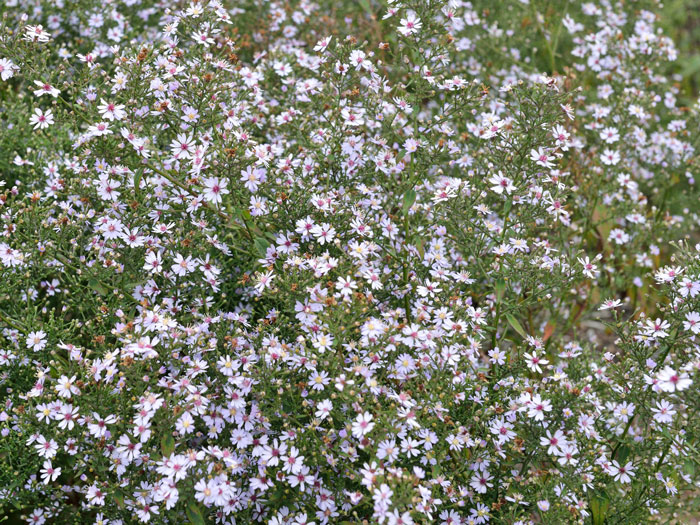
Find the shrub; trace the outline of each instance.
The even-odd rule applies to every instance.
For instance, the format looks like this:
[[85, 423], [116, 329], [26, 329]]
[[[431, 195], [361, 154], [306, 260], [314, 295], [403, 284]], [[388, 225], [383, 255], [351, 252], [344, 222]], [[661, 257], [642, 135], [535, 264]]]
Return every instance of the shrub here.
[[8, 0], [0, 10], [0, 122], [1, 216], [0, 345], [0, 508], [5, 515], [32, 523], [366, 523], [411, 524], [639, 523], [683, 518], [698, 510], [700, 258], [697, 176], [698, 107], [674, 72], [675, 44], [658, 28], [658, 2], [461, 1], [457, 0], [234, 2]]

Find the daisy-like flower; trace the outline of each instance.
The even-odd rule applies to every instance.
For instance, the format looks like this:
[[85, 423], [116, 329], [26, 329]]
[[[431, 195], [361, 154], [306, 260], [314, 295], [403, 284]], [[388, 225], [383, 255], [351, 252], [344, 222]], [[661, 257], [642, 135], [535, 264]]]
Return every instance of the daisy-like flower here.
[[352, 427], [352, 435], [359, 439], [371, 432], [375, 425], [373, 421], [373, 416], [368, 412], [364, 412], [363, 414], [359, 414], [353, 422]]
[[183, 277], [192, 272], [196, 269], [196, 262], [192, 256], [183, 257], [179, 252], [175, 257], [172, 264], [171, 269], [174, 274], [178, 276]]
[[321, 52], [325, 51], [329, 44], [330, 44], [332, 37], [330, 36], [323, 39], [319, 40], [316, 44], [313, 49], [317, 52]]
[[44, 461], [42, 469], [40, 470], [42, 481], [46, 484], [57, 479], [61, 473], [61, 468], [52, 466], [51, 460], [48, 459]]
[[348, 276], [347, 278], [339, 277], [338, 281], [334, 284], [339, 293], [343, 298], [348, 299], [357, 288], [357, 283]]
[[322, 353], [328, 350], [332, 347], [334, 341], [333, 337], [324, 333], [320, 333], [315, 335], [312, 341], [313, 347]]
[[692, 379], [684, 372], [679, 373], [669, 366], [666, 366], [657, 374], [658, 386], [662, 391], [667, 392], [683, 391], [692, 385]]
[[59, 378], [58, 383], [55, 388], [57, 392], [60, 397], [69, 398], [73, 395], [79, 395], [81, 390], [75, 385], [76, 379], [75, 375], [70, 378], [64, 375]]
[[325, 419], [330, 415], [330, 413], [333, 408], [332, 402], [329, 400], [323, 400], [317, 405], [315, 413], [315, 417], [316, 417], [323, 421]]
[[60, 94], [60, 90], [47, 83], [35, 79], [34, 84], [40, 88], [34, 90], [34, 94], [37, 96], [47, 95], [51, 96], [55, 98]]
[[19, 71], [19, 67], [14, 64], [11, 60], [4, 58], [0, 58], [0, 78], [2, 81], [6, 81], [14, 76], [17, 71]]
[[185, 412], [178, 420], [176, 424], [176, 430], [182, 435], [186, 435], [194, 432], [195, 428], [194, 424], [194, 420], [192, 416], [189, 412]]
[[96, 484], [92, 484], [89, 488], [86, 495], [88, 500], [90, 504], [100, 506], [104, 505], [105, 501], [105, 497], [106, 495]]
[[506, 361], [506, 354], [500, 348], [496, 347], [488, 351], [489, 359], [493, 364], [498, 365], [504, 365]]
[[159, 513], [158, 507], [151, 503], [147, 503], [144, 498], [139, 498], [139, 505], [136, 509], [136, 514], [140, 521], [145, 523], [150, 521], [151, 515], [152, 514], [158, 515]]
[[524, 353], [524, 358], [526, 362], [527, 367], [534, 372], [542, 373], [541, 365], [545, 365], [549, 364], [549, 361], [543, 358], [537, 356], [536, 352], [531, 353]]
[[176, 138], [171, 141], [170, 148], [173, 155], [176, 159], [190, 159], [195, 148], [195, 143], [192, 135], [178, 134]]
[[162, 270], [162, 257], [160, 253], [152, 251], [147, 254], [144, 262], [143, 269], [151, 272], [152, 273], [160, 273]]
[[600, 272], [594, 262], [600, 259], [602, 257], [599, 255], [592, 262], [588, 256], [584, 258], [578, 258], [578, 262], [583, 266], [583, 274], [587, 277], [591, 279], [597, 278]]
[[565, 447], [567, 445], [567, 441], [565, 436], [561, 430], [557, 430], [552, 436], [550, 430], [546, 430], [546, 436], [540, 437], [540, 445], [548, 447], [547, 452], [549, 454], [558, 454], [561, 448]]
[[551, 412], [552, 408], [551, 402], [545, 399], [542, 399], [539, 394], [533, 394], [527, 403], [526, 406], [528, 416], [536, 421], [543, 421], [546, 412]]
[[489, 488], [493, 487], [493, 483], [490, 482], [494, 478], [488, 471], [483, 471], [476, 474], [472, 477], [470, 481], [470, 485], [477, 493], [482, 494], [486, 493]]
[[281, 456], [282, 470], [289, 474], [297, 474], [303, 469], [304, 465], [304, 456], [301, 456], [299, 450], [295, 447], [292, 446], [287, 453]]
[[125, 106], [106, 101], [103, 99], [101, 99], [101, 103], [98, 107], [98, 111], [100, 115], [103, 119], [111, 121], [117, 120], [122, 120], [126, 116], [126, 112], [124, 110]]
[[600, 136], [602, 140], [609, 144], [616, 143], [619, 139], [619, 134], [617, 128], [607, 127], [600, 132]]
[[398, 458], [399, 452], [399, 448], [396, 444], [396, 441], [392, 439], [388, 439], [381, 442], [378, 447], [377, 454], [377, 458], [384, 461], [389, 464], [393, 462]]
[[72, 430], [74, 427], [79, 415], [78, 408], [68, 404], [62, 406], [60, 410], [56, 413], [54, 417], [58, 422], [59, 428], [68, 430]]
[[644, 328], [645, 334], [648, 336], [656, 339], [660, 339], [668, 337], [669, 333], [670, 325], [669, 321], [658, 318], [655, 320], [648, 319]]
[[553, 167], [552, 156], [545, 152], [544, 148], [539, 148], [531, 150], [530, 155], [530, 159], [538, 165], [547, 168]]
[[617, 150], [605, 149], [600, 157], [602, 163], [606, 165], [610, 165], [612, 166], [616, 165], [620, 162], [621, 158], [620, 154]]
[[598, 309], [600, 310], [604, 310], [613, 309], [620, 307], [622, 305], [622, 301], [618, 299], [609, 299], [604, 301]]
[[418, 33], [422, 26], [421, 20], [417, 17], [415, 12], [409, 10], [406, 14], [405, 18], [401, 19], [400, 24], [401, 24], [397, 29], [403, 36], [407, 36]]
[[36, 415], [37, 419], [41, 422], [49, 422], [53, 417], [53, 412], [52, 405], [41, 403], [36, 406]]
[[336, 234], [336, 230], [331, 225], [326, 223], [321, 223], [323, 224], [313, 226], [310, 233], [316, 238], [317, 242], [321, 245], [331, 242], [334, 238]]
[[490, 177], [488, 180], [492, 185], [490, 189], [494, 192], [500, 195], [504, 193], [511, 194], [516, 188], [513, 184], [511, 179], [506, 177], [499, 171], [498, 173]]
[[329, 384], [330, 380], [327, 372], [323, 371], [319, 372], [315, 372], [311, 375], [309, 383], [311, 386], [312, 390], [321, 391], [325, 390], [325, 386]]
[[44, 29], [42, 25], [27, 25], [25, 28], [25, 33], [23, 39], [27, 41], [44, 43], [50, 41], [50, 33]]
[[106, 436], [107, 432], [108, 432], [107, 425], [113, 424], [118, 420], [115, 416], [111, 414], [104, 418], [102, 418], [98, 413], [93, 412], [91, 420], [88, 424], [88, 430], [95, 438], [100, 439]]
[[265, 273], [259, 273], [256, 279], [256, 283], [254, 287], [258, 293], [262, 293], [266, 289], [270, 288], [272, 286], [272, 282], [275, 277], [273, 271], [269, 271]]
[[671, 423], [673, 421], [673, 417], [677, 413], [672, 404], [665, 400], [661, 400], [656, 402], [656, 407], [651, 409], [654, 414], [654, 420], [660, 423], [665, 424]]
[[700, 334], [700, 313], [696, 312], [687, 313], [683, 322], [684, 330], [690, 331], [694, 334]]
[[43, 436], [41, 434], [37, 439], [34, 446], [38, 454], [42, 457], [49, 459], [49, 460], [55, 457], [58, 449], [58, 445], [56, 441], [52, 439], [48, 440]]
[[240, 180], [243, 181], [246, 189], [253, 193], [257, 192], [261, 183], [265, 182], [266, 178], [266, 172], [264, 168], [256, 168], [252, 166], [248, 166], [241, 174]]
[[93, 137], [98, 137], [108, 135], [114, 133], [109, 128], [108, 123], [104, 122], [100, 122], [93, 125], [89, 126], [87, 132], [88, 136]]
[[627, 462], [623, 467], [614, 459], [609, 466], [609, 474], [613, 477], [615, 481], [618, 481], [624, 484], [626, 483], [630, 483], [633, 476], [635, 468], [631, 462]]
[[31, 332], [27, 335], [26, 342], [27, 347], [35, 352], [37, 352], [45, 348], [47, 343], [46, 337], [46, 333], [40, 330], [40, 331]]
[[203, 195], [205, 200], [217, 206], [222, 203], [222, 195], [229, 194], [229, 190], [226, 187], [228, 182], [224, 179], [220, 179], [217, 177], [204, 178], [204, 183], [205, 189]]

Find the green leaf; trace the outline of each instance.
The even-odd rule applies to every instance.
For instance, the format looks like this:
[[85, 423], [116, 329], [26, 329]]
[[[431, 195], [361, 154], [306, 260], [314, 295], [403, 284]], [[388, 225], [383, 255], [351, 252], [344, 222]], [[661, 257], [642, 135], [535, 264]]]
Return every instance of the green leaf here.
[[688, 77], [694, 75], [700, 71], [700, 55], [693, 55], [684, 58], [681, 62], [683, 68], [681, 73], [684, 77]]
[[144, 170], [141, 168], [135, 172], [133, 181], [134, 183], [134, 189], [136, 196], [140, 195], [140, 182], [141, 182]]
[[370, 2], [369, 0], [359, 0], [359, 4], [363, 9], [367, 15], [371, 17], [373, 13]]
[[512, 200], [508, 199], [504, 204], [504, 218], [508, 215], [512, 207]]
[[615, 453], [615, 458], [619, 463], [620, 465], [624, 464], [631, 451], [631, 449], [626, 445], [620, 445], [617, 450], [616, 455]]
[[284, 490], [282, 486], [279, 486], [269, 495], [268, 499], [268, 503], [273, 504], [275, 504], [281, 500], [284, 496]]
[[202, 513], [198, 505], [192, 502], [193, 503], [189, 503], [185, 510], [188, 519], [192, 525], [205, 525], [205, 521]]
[[592, 520], [593, 525], [603, 525], [610, 505], [610, 501], [606, 494], [600, 493], [595, 494], [591, 494], [589, 505], [591, 510]]
[[406, 215], [415, 202], [417, 195], [415, 190], [411, 189], [407, 190], [403, 197], [402, 214]]
[[108, 293], [108, 291], [106, 287], [96, 279], [92, 278], [88, 280], [88, 286], [95, 291], [101, 295], [104, 295]]
[[696, 468], [695, 462], [693, 460], [689, 459], [685, 461], [684, 466], [684, 470], [686, 474], [692, 477], [695, 476]]
[[174, 452], [175, 446], [174, 437], [170, 434], [166, 434], [161, 440], [161, 449], [163, 456], [170, 456]]
[[510, 325], [521, 337], [525, 339], [528, 336], [520, 324], [517, 319], [516, 319], [511, 315], [506, 313], [505, 316], [507, 320]]
[[146, 281], [140, 281], [142, 280], [138, 281], [127, 282], [124, 286], [127, 290], [131, 291], [135, 289], [137, 287], [146, 284]]
[[497, 301], [501, 301], [504, 295], [507, 285], [504, 279], [498, 279], [495, 284], [495, 288]]
[[270, 244], [267, 240], [262, 237], [256, 237], [254, 241], [255, 245], [256, 248], [263, 258], [264, 257], [266, 256], [267, 248], [268, 248]]
[[123, 509], [125, 505], [124, 500], [124, 495], [122, 491], [120, 490], [116, 490], [113, 496], [113, 497], [117, 504], [118, 508]]
[[425, 242], [423, 238], [418, 238], [417, 242], [416, 243], [416, 247], [422, 259], [425, 255]]

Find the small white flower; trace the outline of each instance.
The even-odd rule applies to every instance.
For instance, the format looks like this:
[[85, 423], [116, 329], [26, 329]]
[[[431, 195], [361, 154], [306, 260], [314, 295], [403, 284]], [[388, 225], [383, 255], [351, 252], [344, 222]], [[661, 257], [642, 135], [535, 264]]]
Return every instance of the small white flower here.
[[365, 412], [362, 414], [358, 415], [352, 425], [352, 432], [353, 436], [357, 438], [361, 438], [367, 434], [373, 429], [375, 425], [372, 421], [373, 417], [369, 412]]
[[692, 383], [692, 381], [686, 372], [679, 373], [669, 366], [667, 366], [659, 372], [657, 376], [659, 388], [665, 392], [672, 392], [686, 390]]

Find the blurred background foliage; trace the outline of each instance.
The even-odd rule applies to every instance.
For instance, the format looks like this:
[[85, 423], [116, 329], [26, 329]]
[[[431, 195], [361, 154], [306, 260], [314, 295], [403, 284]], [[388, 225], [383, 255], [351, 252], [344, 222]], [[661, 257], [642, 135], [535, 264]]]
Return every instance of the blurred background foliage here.
[[666, 34], [672, 38], [676, 44], [679, 52], [679, 57], [672, 72], [681, 76], [681, 93], [691, 102], [697, 99], [700, 89], [700, 0], [667, 0], [660, 14], [661, 18], [660, 22]]

